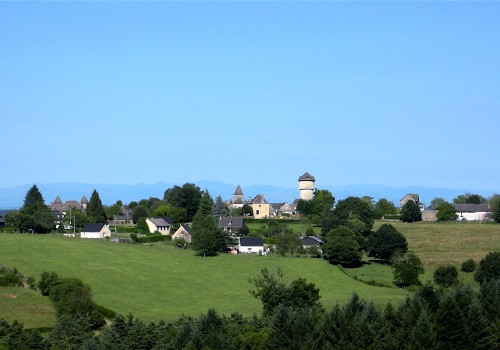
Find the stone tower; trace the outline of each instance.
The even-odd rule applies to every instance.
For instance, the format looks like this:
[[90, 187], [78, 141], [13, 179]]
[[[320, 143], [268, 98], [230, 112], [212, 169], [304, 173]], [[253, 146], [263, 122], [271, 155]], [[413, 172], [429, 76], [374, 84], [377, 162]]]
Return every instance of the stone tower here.
[[301, 176], [298, 178], [299, 183], [300, 199], [306, 200], [310, 200], [313, 199], [313, 195], [315, 187], [315, 178], [307, 172], [306, 172]]
[[245, 203], [244, 196], [242, 191], [240, 185], [238, 185], [232, 197], [232, 199], [231, 203], [232, 207], [237, 207], [242, 208]]

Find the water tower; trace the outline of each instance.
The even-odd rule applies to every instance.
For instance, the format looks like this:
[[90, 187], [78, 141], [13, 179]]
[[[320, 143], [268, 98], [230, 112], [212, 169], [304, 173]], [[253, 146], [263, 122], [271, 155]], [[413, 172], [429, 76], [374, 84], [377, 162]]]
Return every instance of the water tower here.
[[299, 183], [300, 199], [306, 200], [310, 200], [313, 199], [313, 195], [315, 187], [315, 178], [307, 172], [306, 172], [301, 176], [298, 178]]

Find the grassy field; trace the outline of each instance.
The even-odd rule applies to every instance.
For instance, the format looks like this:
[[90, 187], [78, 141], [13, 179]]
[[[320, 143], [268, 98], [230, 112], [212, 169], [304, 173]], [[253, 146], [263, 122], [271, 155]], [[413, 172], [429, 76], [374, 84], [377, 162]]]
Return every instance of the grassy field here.
[[[500, 225], [489, 223], [468, 223], [452, 222], [448, 223], [426, 222], [411, 223], [391, 222], [392, 225], [406, 237], [410, 249], [418, 255], [422, 261], [426, 269], [433, 270], [438, 266], [448, 264], [454, 265], [460, 268], [461, 263], [468, 259], [473, 259], [478, 263], [488, 252], [500, 250]], [[378, 229], [383, 222], [376, 222], [374, 226], [374, 230]]]
[[38, 278], [43, 271], [54, 271], [65, 277], [77, 277], [92, 285], [95, 302], [122, 314], [130, 312], [147, 321], [172, 320], [183, 314], [194, 315], [202, 314], [212, 307], [224, 314], [238, 311], [247, 316], [261, 311], [261, 304], [250, 295], [249, 279], [258, 275], [261, 268], [267, 267], [272, 270], [281, 268], [289, 279], [303, 277], [320, 288], [321, 300], [326, 307], [346, 301], [354, 292], [381, 305], [389, 301], [397, 303], [406, 297], [405, 291], [392, 288], [371, 287], [349, 278], [336, 267], [321, 259], [301, 258], [286, 258], [278, 256], [263, 257], [240, 255], [223, 255], [213, 258], [195, 257], [192, 250], [179, 250], [165, 244], [147, 245], [117, 244], [104, 241], [64, 238], [53, 235], [36, 235], [0, 234], [0, 263], [17, 268], [26, 275]]
[[0, 317], [4, 318], [10, 323], [16, 319], [20, 322], [27, 328], [31, 328], [50, 327], [54, 325], [56, 320], [56, 313], [49, 298], [42, 296], [34, 290], [20, 287], [0, 287]]

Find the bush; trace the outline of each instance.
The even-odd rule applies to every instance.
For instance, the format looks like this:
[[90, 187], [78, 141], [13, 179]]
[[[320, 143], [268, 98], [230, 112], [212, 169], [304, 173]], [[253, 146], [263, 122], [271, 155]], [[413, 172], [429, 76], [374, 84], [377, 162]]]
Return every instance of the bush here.
[[447, 265], [445, 266], [440, 266], [435, 270], [434, 275], [434, 279], [435, 283], [442, 287], [450, 287], [458, 283], [458, 272], [455, 266]]
[[495, 252], [491, 252], [487, 254], [485, 258], [480, 261], [478, 269], [474, 277], [477, 282], [481, 283], [486, 282], [500, 278], [500, 251]]
[[469, 260], [464, 261], [461, 266], [461, 271], [471, 273], [469, 272], [474, 272], [476, 269], [476, 264], [474, 260], [473, 259], [469, 259]]

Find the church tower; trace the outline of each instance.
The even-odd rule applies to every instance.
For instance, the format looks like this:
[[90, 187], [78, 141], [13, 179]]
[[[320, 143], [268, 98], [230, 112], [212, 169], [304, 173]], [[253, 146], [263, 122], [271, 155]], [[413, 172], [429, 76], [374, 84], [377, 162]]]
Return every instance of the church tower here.
[[307, 172], [306, 172], [301, 176], [298, 178], [299, 183], [300, 199], [306, 200], [310, 200], [313, 199], [313, 195], [315, 187], [315, 178]]
[[232, 197], [231, 206], [241, 208], [245, 203], [244, 196], [241, 188], [239, 184], [238, 185]]

